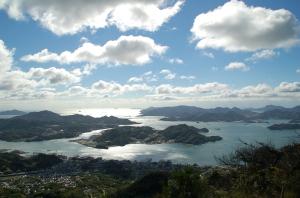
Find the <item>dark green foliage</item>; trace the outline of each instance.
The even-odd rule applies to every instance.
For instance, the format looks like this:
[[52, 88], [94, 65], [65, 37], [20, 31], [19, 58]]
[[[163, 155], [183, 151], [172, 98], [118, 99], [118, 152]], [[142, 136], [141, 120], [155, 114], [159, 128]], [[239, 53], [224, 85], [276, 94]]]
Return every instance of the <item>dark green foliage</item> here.
[[157, 196], [162, 193], [163, 189], [163, 187], [168, 184], [167, 183], [169, 178], [169, 173], [165, 172], [153, 172], [143, 177], [132, 184], [128, 187], [123, 189], [112, 195], [110, 196], [113, 198], [148, 198]]
[[[137, 180], [133, 181], [126, 180], [127, 175], [136, 170], [144, 168], [149, 162], [137, 165], [128, 161], [123, 163], [115, 161], [110, 161], [106, 162], [99, 159], [91, 159], [89, 158], [77, 159], [87, 165], [85, 169], [76, 175], [70, 176], [66, 175], [57, 177], [52, 175], [45, 178], [37, 176], [29, 176], [23, 177], [19, 176], [8, 179], [4, 182], [14, 186], [14, 188], [5, 187], [4, 183], [0, 182], [0, 197], [87, 197], [138, 198], [142, 197], [167, 198], [211, 198], [274, 198], [295, 198], [300, 197], [300, 144], [292, 144], [279, 149], [267, 144], [248, 144], [244, 143], [244, 146], [238, 149], [233, 153], [220, 159], [221, 167], [178, 166], [163, 172], [150, 167], [155, 172], [144, 171], [142, 175], [138, 174]], [[7, 166], [12, 170], [18, 167], [18, 170], [30, 167], [45, 167], [47, 163], [41, 163], [48, 160], [55, 161], [55, 156], [48, 157], [43, 155], [38, 155], [30, 158], [32, 162], [28, 162], [25, 158], [20, 157], [16, 157], [17, 153], [8, 156], [2, 155], [0, 159], [1, 169], [5, 163], [10, 162]], [[97, 164], [102, 166], [97, 166], [105, 175], [94, 173], [89, 173], [93, 168]], [[120, 175], [119, 179], [114, 178]], [[165, 163], [162, 167], [167, 167]]]
[[268, 127], [271, 130], [293, 130], [300, 129], [300, 124], [292, 123], [284, 123], [280, 124], [275, 124]]
[[32, 171], [44, 169], [49, 168], [53, 166], [62, 162], [63, 160], [61, 156], [53, 155], [40, 154], [34, 155], [30, 157], [24, 157], [20, 155], [16, 152], [11, 152], [13, 153], [0, 153], [0, 172], [8, 173], [12, 173], [28, 171]]
[[300, 180], [300, 144], [294, 144], [286, 146], [278, 150], [269, 145], [263, 144], [259, 144], [257, 145], [247, 145], [241, 149], [237, 149], [234, 154], [228, 157], [224, 157], [219, 161], [224, 165], [236, 168], [236, 173], [239, 177], [238, 179], [234, 180], [235, 184], [231, 190], [246, 195], [251, 194], [260, 197], [300, 197], [299, 190], [300, 186], [298, 181]]
[[6, 181], [9, 186], [13, 186], [13, 188], [5, 188], [0, 185], [0, 197], [11, 198], [9, 197], [23, 198], [21, 197], [38, 198], [91, 198], [89, 197], [101, 198], [113, 193], [118, 187], [128, 185], [128, 181], [126, 180], [115, 179], [115, 178], [105, 175], [99, 174], [81, 174], [76, 176], [69, 176], [57, 177], [53, 176], [45, 178], [41, 177], [33, 176], [18, 177], [12, 178]]
[[132, 127], [127, 126], [123, 127], [120, 127], [103, 132], [100, 136], [96, 136], [93, 140], [99, 143], [100, 146], [101, 142], [103, 145], [108, 146], [123, 146], [127, 144], [134, 143], [136, 143], [133, 141], [139, 140], [141, 141], [154, 133], [154, 130], [150, 127]]
[[[300, 197], [300, 144], [294, 144], [286, 146], [280, 149], [276, 149], [270, 145], [262, 144], [252, 145], [247, 144], [243, 147], [236, 150], [236, 152], [229, 156], [223, 157], [220, 161], [223, 167], [218, 167], [203, 169], [196, 167], [189, 167], [179, 169], [170, 173], [163, 187], [162, 191], [155, 190], [152, 197], [169, 198], [173, 197], [180, 198], [218, 197], [227, 198], [261, 198], [267, 198], [271, 197], [278, 198], [295, 198]], [[137, 182], [124, 189], [118, 193], [118, 197], [122, 197], [122, 193], [126, 193], [130, 192], [129, 197], [141, 197], [142, 192], [148, 197], [149, 192], [142, 184], [143, 178]], [[155, 182], [154, 179], [147, 181]], [[156, 186], [156, 189], [161, 189]], [[147, 178], [152, 176], [145, 176]]]
[[206, 129], [200, 129], [184, 124], [179, 125], [171, 126], [163, 130], [159, 131], [155, 130], [150, 127], [135, 127], [129, 126], [119, 127], [109, 130], [105, 131], [100, 135], [93, 136], [88, 140], [78, 140], [77, 142], [81, 143], [85, 145], [103, 149], [107, 148], [110, 146], [123, 146], [128, 144], [139, 143], [151, 144], [168, 143], [178, 143], [199, 145], [208, 142], [221, 140], [222, 138], [218, 136], [206, 136], [199, 133]]
[[162, 197], [169, 198], [177, 197], [178, 198], [204, 198], [211, 197], [212, 192], [210, 188], [207, 183], [206, 179], [201, 176], [201, 172], [197, 169], [194, 169], [190, 167], [183, 169], [173, 172], [170, 177], [167, 184], [164, 189], [163, 194], [162, 192]]

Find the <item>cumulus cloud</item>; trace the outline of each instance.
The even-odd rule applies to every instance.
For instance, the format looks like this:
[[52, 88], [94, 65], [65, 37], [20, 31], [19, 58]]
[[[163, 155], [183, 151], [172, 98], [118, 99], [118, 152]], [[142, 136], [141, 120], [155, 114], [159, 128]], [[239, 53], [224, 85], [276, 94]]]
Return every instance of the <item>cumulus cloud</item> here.
[[16, 70], [18, 71], [10, 71], [6, 73], [0, 77], [0, 91], [10, 91], [15, 92], [16, 95], [18, 93], [14, 91], [19, 91], [23, 90], [28, 91], [34, 91], [37, 86], [38, 86], [38, 82], [29, 78], [28, 77], [27, 73], [20, 71]]
[[171, 80], [175, 78], [176, 77], [176, 73], [171, 72], [170, 70], [164, 69], [160, 71], [160, 74], [162, 74], [166, 80]]
[[89, 42], [83, 44], [78, 48], [72, 52], [70, 51], [65, 51], [59, 54], [47, 51], [49, 49], [45, 49], [35, 54], [27, 55], [22, 57], [21, 60], [26, 62], [31, 61], [42, 63], [53, 61], [57, 62], [61, 64], [65, 64], [85, 62], [97, 64], [129, 65], [140, 65], [145, 64], [150, 62], [153, 56], [162, 55], [166, 51], [168, 47], [156, 44], [152, 38], [141, 36], [120, 36], [117, 40], [113, 40], [106, 42], [103, 46], [94, 44]]
[[193, 40], [198, 42], [197, 44], [197, 48], [202, 49], [208, 48], [219, 49], [223, 49], [230, 52], [247, 51], [255, 51], [263, 49], [288, 48], [299, 43], [299, 25], [295, 16], [289, 11], [284, 9], [274, 10], [261, 7], [247, 6], [243, 1], [231, 0], [223, 5], [206, 13], [202, 13], [195, 18], [191, 31], [193, 35]]
[[155, 88], [155, 93], [158, 94], [189, 94], [193, 95], [200, 94], [209, 93], [213, 93], [227, 90], [228, 89], [228, 85], [216, 82], [214, 82], [212, 83], [196, 84], [192, 86], [184, 87], [177, 86], [173, 86], [169, 84], [164, 84], [160, 85]]
[[193, 80], [197, 77], [193, 76], [187, 76], [184, 75], [180, 76], [180, 79], [185, 80]]
[[53, 67], [47, 68], [33, 67], [26, 71], [24, 71], [13, 65], [14, 61], [13, 59], [14, 51], [7, 48], [2, 40], [0, 40], [0, 98], [9, 100], [12, 99], [20, 100], [23, 99], [36, 99], [52, 97], [56, 96], [57, 91], [54, 87], [62, 85], [66, 87], [75, 84], [80, 83], [82, 76], [87, 75], [94, 67], [90, 65], [87, 65], [82, 68], [77, 68], [73, 70], [69, 71], [63, 68], [59, 68]]
[[46, 69], [42, 68], [31, 68], [28, 72], [27, 74], [29, 78], [37, 80], [39, 80], [39, 83], [46, 84], [54, 85], [58, 84], [62, 84], [66, 85], [67, 84], [71, 84], [75, 83], [80, 82], [80, 76], [78, 76], [75, 72], [75, 74], [64, 69], [65, 68], [59, 68], [51, 67]]
[[273, 50], [262, 50], [258, 52], [256, 52], [253, 54], [251, 54], [253, 55], [245, 60], [250, 61], [251, 61], [255, 62], [262, 59], [270, 59], [278, 54]]
[[130, 78], [129, 78], [128, 82], [131, 83], [142, 82], [144, 79], [141, 77], [132, 77]]
[[139, 76], [136, 76], [129, 78], [128, 83], [146, 82], [154, 82], [158, 81], [158, 78], [156, 74], [152, 74], [154, 73], [151, 71], [147, 71], [149, 72], [146, 72], [143, 74]]
[[202, 54], [207, 57], [211, 58], [211, 59], [215, 58], [214, 54], [210, 52], [203, 52]]
[[150, 31], [155, 31], [157, 30], [174, 15], [179, 12], [184, 2], [183, 0], [176, 1], [172, 4], [167, 0], [92, 0], [87, 1], [77, 0], [42, 0], [2, 0], [0, 3], [0, 8], [6, 11], [10, 17], [16, 20], [23, 20], [28, 16], [39, 23], [44, 27], [58, 35], [69, 34], [74, 34], [88, 29], [95, 30], [113, 25], [122, 31], [125, 31], [133, 29], [138, 29]]
[[13, 58], [14, 50], [9, 50], [5, 45], [4, 41], [0, 40], [0, 75], [1, 75], [5, 72], [9, 71], [11, 69], [13, 61]]
[[239, 90], [232, 91], [237, 94], [238, 94], [239, 97], [244, 97], [242, 98], [249, 97], [262, 97], [271, 96], [275, 93], [273, 93], [273, 88], [266, 84], [262, 83], [260, 84], [247, 86], [242, 88]]
[[183, 64], [184, 63], [182, 59], [178, 58], [172, 58], [168, 60], [169, 63], [174, 64]]
[[249, 68], [245, 63], [241, 62], [233, 62], [229, 63], [229, 64], [225, 66], [225, 70], [231, 71], [229, 70], [235, 70], [248, 71], [249, 69]]
[[279, 86], [275, 89], [281, 92], [300, 92], [300, 82], [281, 82]]
[[92, 84], [91, 88], [94, 93], [107, 94], [119, 95], [122, 94], [129, 92], [147, 92], [152, 90], [152, 87], [149, 86], [145, 84], [123, 84], [123, 85], [113, 81], [109, 82], [101, 80]]

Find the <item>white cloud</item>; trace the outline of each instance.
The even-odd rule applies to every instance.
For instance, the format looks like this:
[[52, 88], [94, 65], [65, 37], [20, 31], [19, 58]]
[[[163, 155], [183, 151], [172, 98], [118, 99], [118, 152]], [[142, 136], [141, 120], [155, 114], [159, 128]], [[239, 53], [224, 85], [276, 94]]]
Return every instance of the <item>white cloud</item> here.
[[200, 94], [213, 93], [227, 90], [228, 89], [228, 85], [216, 82], [211, 82], [213, 83], [198, 84], [188, 87], [182, 87], [178, 86], [178, 87], [170, 85], [171, 84], [164, 84], [160, 85], [155, 88], [155, 93], [158, 94], [186, 94], [195, 95]]
[[152, 87], [149, 86], [145, 84], [123, 84], [123, 85], [112, 81], [110, 82], [109, 82], [101, 80], [100, 81], [93, 83], [92, 87], [91, 85], [92, 92], [96, 93], [105, 94], [120, 95], [129, 92], [148, 92], [152, 90]]
[[149, 72], [146, 72], [143, 74], [139, 76], [136, 76], [129, 78], [128, 83], [132, 83], [145, 82], [154, 82], [158, 81], [157, 75], [153, 74], [153, 72], [151, 71], [147, 71]]
[[297, 68], [296, 73], [300, 73], [300, 69], [298, 69]]
[[184, 75], [180, 76], [180, 79], [185, 80], [193, 80], [197, 77], [193, 76], [187, 76]]
[[202, 53], [205, 57], [206, 56], [212, 59], [215, 58], [214, 54], [210, 52], [204, 52]]
[[80, 39], [80, 43], [85, 43], [89, 42], [89, 39], [86, 37], [81, 37]]
[[233, 91], [239, 95], [239, 97], [257, 97], [273, 95], [273, 91], [272, 87], [266, 84], [262, 83], [263, 84], [253, 85], [247, 86], [240, 89], [241, 90]]
[[141, 77], [132, 77], [130, 78], [129, 78], [128, 82], [130, 83], [134, 82], [134, 83], [138, 82], [142, 82], [143, 80], [143, 78]]
[[281, 92], [290, 92], [292, 93], [296, 92], [300, 92], [300, 82], [281, 82], [279, 86], [275, 89]]
[[193, 26], [191, 29], [194, 39], [197, 43], [197, 48], [202, 49], [208, 48], [223, 49], [230, 52], [247, 51], [255, 51], [263, 49], [288, 48], [299, 43], [299, 25], [295, 16], [289, 11], [284, 9], [274, 10], [261, 7], [248, 6], [242, 1], [232, 0], [209, 12], [200, 14], [195, 18]]
[[248, 71], [249, 69], [249, 68], [245, 63], [241, 62], [233, 62], [229, 63], [229, 64], [225, 66], [225, 70], [237, 70]]
[[158, 55], [162, 55], [166, 51], [168, 47], [157, 44], [150, 38], [142, 36], [120, 36], [117, 40], [113, 40], [106, 42], [103, 46], [90, 43], [84, 43], [77, 49], [72, 52], [68, 51], [65, 51], [59, 54], [47, 51], [49, 49], [45, 49], [35, 54], [23, 56], [21, 60], [26, 62], [31, 61], [42, 63], [53, 61], [57, 62], [61, 64], [65, 64], [85, 62], [97, 64], [129, 65], [140, 65], [145, 64], [150, 62], [152, 57]]
[[31, 17], [34, 21], [38, 21], [43, 27], [58, 35], [69, 34], [74, 34], [89, 29], [93, 31], [102, 28], [114, 25], [123, 32], [132, 29], [140, 29], [150, 31], [156, 31], [173, 16], [180, 11], [184, 1], [176, 1], [173, 5], [167, 0], [100, 0], [88, 1], [88, 2], [80, 0], [27, 0], [2, 0], [0, 3], [0, 9], [4, 9], [10, 17], [16, 20], [24, 20], [27, 16]]
[[5, 45], [4, 41], [0, 40], [0, 75], [4, 75], [2, 74], [10, 70], [12, 66], [13, 60], [13, 58], [14, 50], [9, 50]]
[[67, 86], [81, 82], [81, 76], [86, 75], [90, 71], [92, 66], [84, 66], [82, 69], [78, 68], [71, 71], [67, 71], [66, 69], [53, 67], [47, 68], [36, 68], [32, 67], [27, 71], [23, 71], [14, 66], [13, 54], [14, 50], [10, 50], [7, 48], [2, 40], [0, 40], [0, 63], [1, 67], [0, 78], [0, 97], [8, 99], [25, 99], [40, 98], [51, 97], [55, 96], [56, 90], [52, 88], [55, 86], [63, 85]]
[[262, 50], [253, 54], [251, 54], [253, 55], [245, 60], [250, 61], [251, 61], [255, 62], [262, 59], [269, 59], [277, 55], [277, 53], [273, 50]]
[[182, 59], [178, 58], [172, 58], [168, 60], [170, 62], [168, 63], [175, 64], [183, 64], [184, 63]]
[[21, 91], [34, 91], [37, 86], [38, 86], [38, 82], [27, 77], [29, 76], [24, 72], [20, 71], [16, 70], [18, 71], [10, 71], [8, 72], [4, 75], [0, 77], [0, 91], [10, 91], [15, 94], [18, 94], [20, 90]]
[[64, 69], [65, 68], [58, 68], [52, 67], [50, 68], [45, 69], [43, 68], [32, 68], [28, 71], [27, 75], [28, 75], [30, 79], [34, 79], [39, 81], [40, 84], [53, 85], [62, 84], [66, 85], [76, 83], [81, 81], [80, 76], [77, 75]]
[[177, 75], [169, 70], [165, 69], [164, 69], [160, 71], [160, 75], [161, 73], [163, 75], [165, 79], [170, 80], [174, 79], [176, 76]]

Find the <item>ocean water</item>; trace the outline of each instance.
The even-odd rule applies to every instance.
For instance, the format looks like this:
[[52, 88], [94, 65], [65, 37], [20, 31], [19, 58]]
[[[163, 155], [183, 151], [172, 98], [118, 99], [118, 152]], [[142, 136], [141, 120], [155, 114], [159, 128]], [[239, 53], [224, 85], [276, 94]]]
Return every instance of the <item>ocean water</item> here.
[[155, 161], [164, 160], [170, 160], [176, 163], [207, 165], [217, 165], [216, 157], [217, 158], [232, 152], [241, 145], [241, 141], [249, 143], [254, 143], [259, 142], [270, 143], [277, 147], [283, 146], [289, 143], [300, 142], [300, 131], [287, 130], [277, 131], [271, 131], [266, 127], [272, 124], [286, 122], [282, 120], [271, 120], [266, 123], [253, 123], [231, 122], [182, 122], [160, 121], [161, 117], [151, 116], [140, 116], [140, 111], [137, 109], [82, 109], [84, 110], [67, 111], [62, 113], [67, 114], [80, 113], [86, 115], [91, 115], [96, 117], [100, 117], [106, 115], [111, 115], [125, 118], [129, 118], [134, 121], [139, 122], [134, 126], [149, 126], [159, 130], [164, 129], [169, 126], [183, 123], [200, 128], [206, 127], [211, 131], [204, 135], [217, 135], [222, 136], [223, 140], [196, 146], [192, 145], [176, 144], [158, 144], [154, 145], [138, 144], [131, 144], [120, 147], [111, 147], [108, 149], [97, 149], [88, 147], [69, 141], [77, 138], [87, 138], [94, 134], [99, 134], [104, 130], [98, 130], [81, 134], [79, 137], [68, 139], [64, 139], [36, 142], [10, 142], [0, 141], [0, 149], [21, 150], [29, 154], [41, 152], [44, 153], [55, 153], [70, 156], [83, 156], [102, 157], [106, 159], [129, 160], [151, 160]]

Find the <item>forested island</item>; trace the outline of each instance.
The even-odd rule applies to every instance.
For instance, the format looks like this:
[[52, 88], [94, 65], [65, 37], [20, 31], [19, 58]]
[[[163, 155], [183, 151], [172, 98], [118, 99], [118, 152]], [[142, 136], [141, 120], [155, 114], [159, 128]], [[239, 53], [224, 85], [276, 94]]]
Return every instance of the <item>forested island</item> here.
[[105, 116], [100, 118], [95, 118], [90, 116], [78, 115], [79, 114], [73, 115], [62, 116], [53, 112], [49, 111], [43, 111], [39, 112], [32, 112], [24, 115], [18, 116], [8, 119], [0, 119], [0, 140], [11, 141], [38, 141], [55, 139], [64, 138], [70, 138], [78, 136], [82, 133], [94, 130], [107, 128], [111, 128], [116, 127], [120, 125], [125, 125], [136, 124], [128, 119], [122, 119], [115, 117], [111, 116], [109, 117]]
[[26, 114], [27, 113], [22, 111], [16, 110], [8, 110], [6, 111], [0, 111], [0, 115], [6, 115], [17, 116]]
[[112, 146], [123, 146], [129, 144], [134, 144], [138, 143], [145, 144], [152, 144], [173, 143], [177, 143], [197, 145], [203, 144], [209, 142], [213, 142], [218, 141], [223, 139], [219, 136], [206, 136], [200, 133], [207, 133], [209, 130], [205, 128], [199, 129], [195, 127], [183, 124], [179, 125], [171, 126], [163, 130], [156, 130], [150, 127], [145, 126], [143, 127], [139, 127], [127, 126], [119, 127], [102, 132], [102, 134], [93, 136], [88, 139], [73, 140], [84, 145], [97, 148], [106, 149]]
[[300, 120], [300, 105], [292, 108], [288, 108], [277, 106], [269, 105], [263, 108], [253, 109], [242, 109], [235, 107], [232, 108], [220, 107], [210, 109], [206, 109], [198, 107], [190, 106], [159, 107], [152, 107], [142, 110], [141, 113], [144, 116], [165, 116], [161, 120], [170, 121], [193, 121], [212, 122], [216, 122], [220, 121], [229, 122], [239, 121], [248, 122], [261, 122], [262, 120], [275, 119]]
[[300, 129], [300, 124], [290, 123], [283, 123], [279, 124], [275, 124], [268, 127], [271, 130], [295, 130]]

